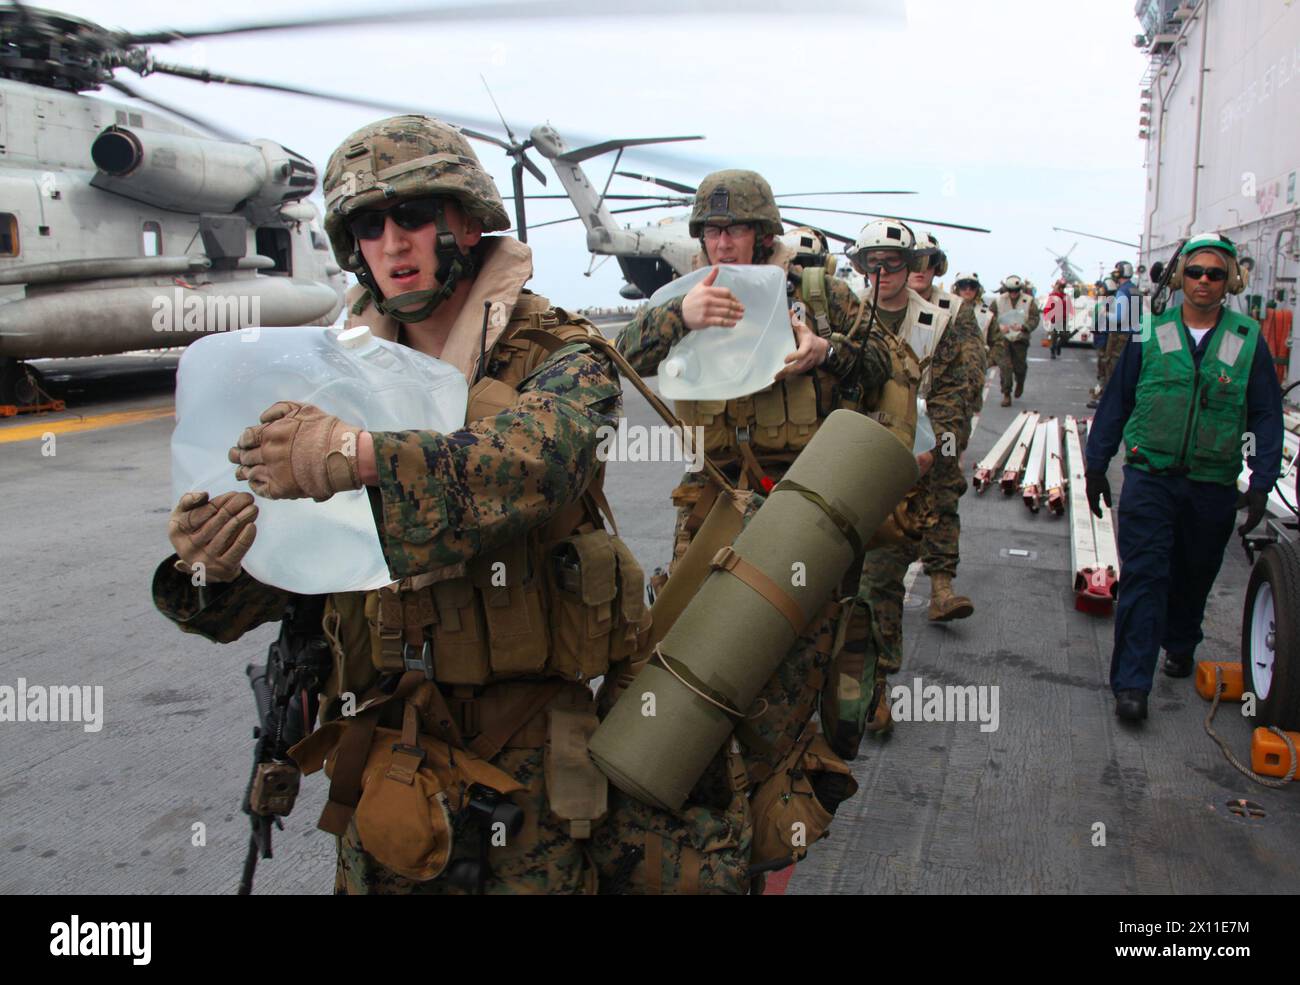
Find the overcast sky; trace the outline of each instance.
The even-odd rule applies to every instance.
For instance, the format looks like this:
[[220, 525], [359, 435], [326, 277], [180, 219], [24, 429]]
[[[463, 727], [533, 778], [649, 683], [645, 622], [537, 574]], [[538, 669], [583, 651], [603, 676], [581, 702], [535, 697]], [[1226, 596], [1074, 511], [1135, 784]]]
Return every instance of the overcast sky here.
[[[482, 121], [495, 115], [478, 74], [485, 75], [507, 120], [525, 128], [548, 121], [561, 132], [602, 138], [700, 133], [708, 140], [679, 147], [695, 160], [672, 167], [625, 156], [623, 167], [694, 182], [713, 167], [749, 167], [764, 174], [779, 193], [858, 188], [913, 188], [915, 197], [825, 200], [825, 204], [987, 226], [992, 235], [937, 230], [955, 269], [978, 272], [988, 286], [1012, 271], [1046, 286], [1054, 270], [1046, 248], [1063, 251], [1078, 243], [1072, 257], [1087, 276], [1137, 251], [1051, 230], [1060, 225], [1136, 243], [1140, 232], [1145, 178], [1138, 129], [1138, 90], [1147, 61], [1131, 42], [1139, 30], [1132, 0], [901, 0], [876, 3], [897, 15], [859, 16], [828, 0], [794, 16], [634, 16], [280, 32], [158, 47], [156, 58], [249, 77], [418, 105], [451, 121]], [[140, 81], [118, 72], [138, 88], [247, 136], [273, 139], [323, 164], [348, 132], [383, 114], [293, 97], [151, 76]], [[58, 9], [127, 30], [190, 28], [356, 11], [362, 4], [322, 0], [224, 0], [220, 14], [173, 2], [77, 0]], [[589, 259], [580, 222], [535, 231], [535, 289], [563, 305], [617, 304], [622, 279], [612, 259], [587, 279]], [[508, 160], [499, 149], [480, 142], [475, 150], [508, 192]], [[866, 218], [798, 213], [833, 230], [854, 236]], [[574, 214], [567, 201], [541, 201], [528, 209], [532, 223]], [[592, 182], [602, 184], [613, 155], [586, 164]], [[611, 191], [639, 192], [646, 186], [617, 177]], [[558, 191], [551, 174], [546, 190], [527, 176], [528, 191]], [[405, 6], [366, 2], [378, 10]]]

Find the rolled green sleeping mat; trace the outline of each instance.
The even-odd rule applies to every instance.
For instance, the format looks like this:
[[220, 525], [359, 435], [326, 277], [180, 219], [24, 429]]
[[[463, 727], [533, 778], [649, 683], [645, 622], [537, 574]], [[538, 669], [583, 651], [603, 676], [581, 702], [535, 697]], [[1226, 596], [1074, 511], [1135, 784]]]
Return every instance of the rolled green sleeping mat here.
[[859, 413], [837, 409], [827, 419], [730, 548], [723, 548], [713, 570], [659, 645], [648, 664], [616, 702], [592, 737], [588, 748], [595, 763], [618, 788], [641, 801], [668, 810], [679, 810], [693, 787], [808, 623], [820, 612], [867, 541], [919, 477], [914, 457], [887, 429]]

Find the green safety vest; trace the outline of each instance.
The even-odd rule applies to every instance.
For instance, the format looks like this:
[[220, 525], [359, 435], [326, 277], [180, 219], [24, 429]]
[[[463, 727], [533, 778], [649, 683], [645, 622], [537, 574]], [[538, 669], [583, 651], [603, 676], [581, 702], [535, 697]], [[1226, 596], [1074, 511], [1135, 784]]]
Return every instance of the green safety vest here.
[[1246, 426], [1246, 395], [1260, 329], [1257, 322], [1225, 308], [1212, 334], [1198, 371], [1192, 357], [1192, 340], [1182, 321], [1181, 305], [1148, 322], [1143, 332], [1142, 359], [1135, 406], [1123, 432], [1127, 463], [1153, 473], [1183, 475], [1197, 481], [1234, 485], [1242, 469], [1242, 441]]

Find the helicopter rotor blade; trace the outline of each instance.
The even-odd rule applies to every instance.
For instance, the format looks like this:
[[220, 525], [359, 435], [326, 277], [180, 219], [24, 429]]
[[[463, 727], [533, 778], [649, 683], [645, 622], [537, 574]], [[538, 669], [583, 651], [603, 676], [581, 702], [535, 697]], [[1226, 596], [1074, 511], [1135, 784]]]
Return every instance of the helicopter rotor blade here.
[[1083, 231], [1068, 229], [1061, 227], [1053, 227], [1053, 231], [1061, 231], [1099, 240], [1123, 245], [1137, 249], [1140, 248], [1140, 244], [1120, 240], [1088, 233]]
[[875, 218], [896, 219], [901, 221], [982, 233], [989, 233], [992, 231], [986, 228], [922, 218], [902, 216], [894, 214], [883, 214], [819, 207], [797, 206], [785, 206], [784, 209], [791, 210], [809, 211], [861, 216]]
[[[618, 194], [607, 194], [604, 199], [609, 200], [644, 201], [657, 201], [667, 204], [688, 204], [689, 200], [681, 197], [650, 195]], [[525, 194], [523, 198], [531, 200], [536, 199], [569, 200], [569, 195], [561, 193], [548, 193], [544, 194]], [[502, 196], [505, 200], [512, 199], [513, 195]]]
[[[677, 207], [679, 203], [669, 203], [665, 204], [651, 204], [611, 210], [611, 214], [634, 212], [664, 208]], [[533, 224], [530, 228], [534, 229], [581, 220], [581, 216], [572, 216], [564, 218]], [[506, 232], [513, 232], [512, 229]]]
[[514, 192], [514, 197], [518, 237], [521, 242], [527, 243], [527, 231], [526, 214], [523, 191], [523, 160], [517, 158], [511, 169], [511, 175]]
[[243, 142], [243, 138], [207, 120], [145, 95], [118, 79], [108, 79], [105, 84], [127, 96], [191, 123], [219, 138], [232, 141]]
[[619, 138], [601, 141], [597, 143], [567, 151], [556, 158], [557, 161], [576, 164], [612, 151], [623, 148], [654, 144], [701, 140], [705, 138], [701, 135], [681, 136], [634, 138]]
[[846, 245], [851, 245], [856, 242], [855, 238], [848, 237], [831, 231], [822, 227], [805, 222], [784, 218], [781, 220], [789, 226], [807, 228], [819, 233], [828, 238], [842, 243]]
[[689, 195], [694, 195], [697, 189], [693, 186], [663, 178], [625, 171], [615, 171], [616, 174], [659, 186]]
[[854, 191], [835, 191], [779, 194], [773, 196], [777, 199], [796, 197], [834, 196], [883, 195], [914, 195], [919, 193], [914, 191], [902, 190], [858, 190]]
[[[697, 0], [623, 0], [615, 10], [603, 0], [508, 0], [487, 4], [474, 2], [417, 8], [245, 24], [234, 24], [216, 28], [133, 33], [121, 31], [118, 36], [124, 44], [160, 44], [214, 37], [288, 30], [330, 28], [387, 23], [433, 21], [446, 23], [590, 17], [629, 17], [698, 16], [700, 8]], [[804, 8], [796, 0], [710, 0], [710, 14], [801, 14]], [[836, 6], [843, 13], [892, 21], [897, 21], [894, 3], [880, 0], [841, 0]]]
[[[148, 71], [190, 79], [205, 83], [214, 83], [261, 89], [396, 113], [410, 113], [424, 115], [432, 115], [428, 109], [384, 102], [345, 94], [330, 93], [279, 83], [245, 79], [182, 66], [162, 63], [153, 63]], [[468, 137], [488, 142], [508, 150], [513, 145], [499, 137], [461, 124], [453, 120], [446, 119]], [[478, 127], [492, 128], [495, 123], [474, 119], [473, 123]]]

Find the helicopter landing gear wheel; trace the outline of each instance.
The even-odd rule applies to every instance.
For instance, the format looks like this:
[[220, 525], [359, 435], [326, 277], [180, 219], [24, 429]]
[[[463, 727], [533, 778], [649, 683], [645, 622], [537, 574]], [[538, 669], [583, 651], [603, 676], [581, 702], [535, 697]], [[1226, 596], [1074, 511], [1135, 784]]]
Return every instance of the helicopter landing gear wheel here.
[[1300, 551], [1294, 543], [1280, 542], [1264, 548], [1252, 569], [1243, 612], [1241, 659], [1245, 689], [1255, 694], [1258, 700], [1258, 725], [1275, 725], [1285, 730], [1300, 730], [1300, 575]]
[[0, 405], [28, 406], [40, 403], [43, 393], [43, 379], [39, 371], [24, 363], [10, 359], [0, 359]]

